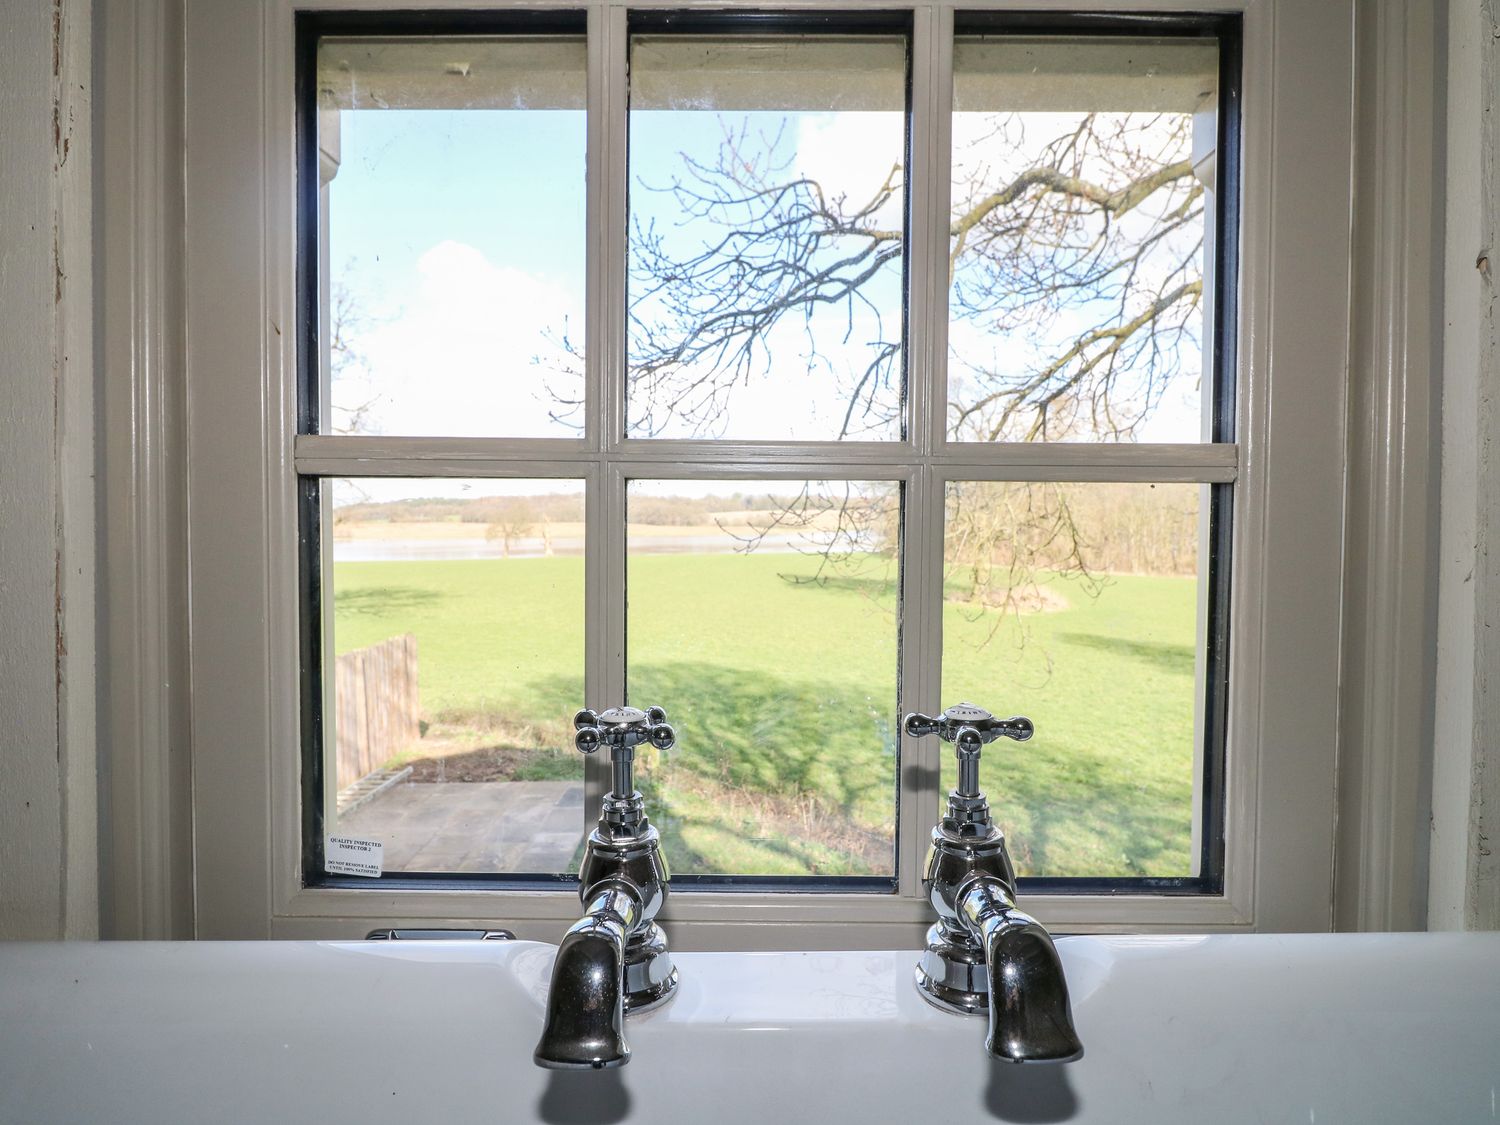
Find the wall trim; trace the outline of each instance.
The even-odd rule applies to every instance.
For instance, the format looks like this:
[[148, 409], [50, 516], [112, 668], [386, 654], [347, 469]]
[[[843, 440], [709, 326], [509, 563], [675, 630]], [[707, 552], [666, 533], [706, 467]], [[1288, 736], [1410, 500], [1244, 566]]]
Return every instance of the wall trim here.
[[1430, 800], [1431, 691], [1434, 657], [1432, 546], [1437, 510], [1429, 501], [1435, 445], [1434, 304], [1438, 258], [1433, 249], [1435, 210], [1436, 45], [1433, 9], [1425, 0], [1360, 0], [1356, 12], [1357, 54], [1347, 517], [1345, 532], [1345, 620], [1339, 756], [1339, 821], [1335, 867], [1335, 928], [1341, 930], [1411, 930], [1425, 927], [1427, 811]]
[[187, 729], [186, 603], [187, 563], [184, 533], [182, 218], [182, 0], [131, 0], [97, 6], [101, 83], [99, 123], [100, 189], [97, 194], [101, 459], [99, 518], [101, 550], [108, 563], [101, 584], [101, 760], [103, 935], [111, 938], [170, 939], [193, 937], [191, 770]]
[[0, 791], [0, 940], [92, 939], [98, 930], [95, 673], [94, 397], [91, 144], [92, 58], [91, 7], [87, 0], [55, 0], [49, 5], [8, 5], [0, 13], [0, 83], [5, 109], [0, 125], [0, 299], [6, 329], [0, 332], [0, 411], [8, 424], [0, 446], [0, 705], [0, 742], [7, 770]]
[[[192, 753], [213, 768], [225, 727], [203, 723], [192, 739], [192, 710], [205, 719], [215, 711], [189, 692], [186, 329], [183, 149], [184, 7], [182, 0], [128, 0], [95, 7], [104, 91], [98, 116], [101, 173], [97, 204], [101, 322], [101, 551], [107, 550], [100, 674], [101, 740], [110, 773], [104, 791], [105, 933], [115, 937], [168, 938], [195, 936], [193, 802], [210, 811], [266, 801], [273, 787], [259, 766], [248, 790], [193, 777]], [[1434, 30], [1427, 5], [1356, 0], [1359, 165], [1375, 172], [1356, 196], [1354, 271], [1347, 434], [1328, 437], [1347, 456], [1339, 774], [1335, 880], [1291, 904], [1257, 904], [1256, 926], [1303, 929], [1329, 908], [1338, 929], [1421, 926], [1425, 875], [1425, 747], [1430, 744], [1430, 671], [1431, 611], [1427, 532], [1436, 514], [1428, 499], [1432, 409], [1430, 308], [1419, 284], [1432, 215], [1430, 125], [1433, 118]], [[207, 887], [207, 936], [230, 930], [249, 900], [258, 918], [272, 896], [266, 885], [214, 888]], [[1283, 704], [1273, 693], [1262, 702], [1276, 755], [1292, 760], [1314, 739], [1276, 721]], [[1340, 324], [1298, 325], [1295, 341], [1314, 344], [1320, 370], [1346, 343]], [[1286, 36], [1305, 19], [1293, 6], [1250, 2], [1247, 14]], [[1270, 825], [1258, 791], [1235, 794], [1237, 815]], [[224, 341], [203, 335], [194, 354], [198, 368], [218, 362]], [[194, 506], [210, 511], [220, 482], [201, 477], [193, 482]], [[200, 443], [208, 438], [214, 396], [194, 393]], [[266, 3], [243, 21], [260, 39], [281, 7]], [[1283, 555], [1305, 547], [1306, 537], [1291, 527], [1271, 533]], [[1268, 843], [1284, 866], [1313, 861], [1279, 840]], [[266, 683], [223, 685], [254, 697], [240, 706], [266, 705]], [[259, 409], [249, 421], [258, 455], [270, 444]], [[196, 246], [197, 277], [212, 280], [213, 250]], [[275, 244], [258, 254], [261, 269], [277, 266], [288, 248]], [[1308, 809], [1328, 803], [1327, 786], [1302, 796]], [[264, 361], [277, 344], [258, 339], [248, 350]], [[1339, 4], [1315, 21], [1319, 27], [1349, 15]], [[260, 560], [251, 586], [263, 596], [269, 583]], [[210, 668], [221, 650], [213, 645], [192, 655]], [[231, 641], [200, 620], [201, 640]], [[198, 561], [224, 543], [194, 542]], [[1300, 310], [1288, 306], [1276, 319], [1290, 327]], [[199, 313], [215, 294], [194, 288]], [[236, 931], [248, 937], [268, 924], [258, 920]], [[195, 841], [212, 856], [225, 845]], [[1291, 223], [1295, 199], [1276, 218]], [[1337, 536], [1313, 527], [1319, 543]], [[1266, 611], [1297, 616], [1293, 605]], [[1288, 444], [1304, 444], [1307, 425]], [[1262, 111], [1276, 103], [1263, 91]]]

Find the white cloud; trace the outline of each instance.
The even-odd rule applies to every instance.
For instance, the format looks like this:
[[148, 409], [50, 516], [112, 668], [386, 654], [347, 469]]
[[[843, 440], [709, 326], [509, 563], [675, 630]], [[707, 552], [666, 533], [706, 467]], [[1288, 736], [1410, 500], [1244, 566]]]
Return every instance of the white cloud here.
[[[826, 114], [803, 114], [798, 117], [797, 171], [820, 184], [830, 200], [845, 196], [845, 212], [865, 206], [890, 174], [894, 164], [904, 163], [903, 117], [900, 113], [874, 112], [843, 112]], [[900, 190], [874, 216], [879, 225], [894, 227], [901, 225], [904, 202]]]
[[549, 385], [567, 393], [576, 390], [557, 370], [565, 361], [558, 342], [566, 330], [577, 342], [583, 323], [580, 302], [562, 286], [518, 269], [496, 265], [475, 247], [451, 240], [438, 243], [419, 257], [406, 306], [372, 324], [353, 342], [364, 363], [334, 383], [334, 404], [348, 409], [373, 400], [365, 428], [389, 435], [511, 436], [569, 436], [549, 418]]

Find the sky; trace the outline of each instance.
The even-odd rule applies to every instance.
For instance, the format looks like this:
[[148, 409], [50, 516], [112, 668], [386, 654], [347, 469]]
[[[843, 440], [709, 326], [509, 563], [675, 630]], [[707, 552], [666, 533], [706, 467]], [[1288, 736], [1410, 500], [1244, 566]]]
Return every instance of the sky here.
[[[341, 112], [342, 164], [330, 187], [327, 217], [331, 281], [352, 312], [340, 327], [354, 354], [335, 378], [333, 428], [347, 426], [350, 408], [365, 407], [365, 429], [383, 434], [524, 437], [574, 437], [576, 420], [558, 400], [581, 392], [576, 361], [565, 346], [583, 344], [585, 277], [584, 117], [578, 110], [362, 110]], [[667, 425], [660, 436], [717, 436], [784, 440], [833, 439], [842, 416], [851, 372], [863, 369], [871, 341], [894, 336], [902, 319], [899, 270], [868, 287], [884, 324], [867, 310], [848, 322], [840, 311], [787, 319], [765, 340], [783, 377], [759, 378], [734, 390], [729, 420], [711, 429]], [[835, 194], [864, 199], [902, 154], [902, 117], [880, 112], [790, 113], [750, 114], [752, 135], [782, 133], [793, 167]], [[631, 140], [633, 217], [656, 220], [675, 250], [690, 251], [699, 244], [703, 228], [683, 227], [672, 194], [660, 190], [687, 153], [708, 160], [746, 114], [675, 110], [633, 113]], [[1093, 309], [1066, 310], [1045, 332], [998, 338], [963, 322], [950, 325], [952, 377], [961, 379], [966, 360], [999, 366], [1026, 362], [1091, 323]], [[1196, 441], [1201, 407], [1195, 370], [1173, 386], [1139, 440]], [[961, 150], [988, 128], [983, 115], [959, 114], [954, 129]], [[1028, 116], [1029, 135], [1054, 136], [1069, 115]], [[884, 226], [901, 223], [899, 201], [878, 217]]]

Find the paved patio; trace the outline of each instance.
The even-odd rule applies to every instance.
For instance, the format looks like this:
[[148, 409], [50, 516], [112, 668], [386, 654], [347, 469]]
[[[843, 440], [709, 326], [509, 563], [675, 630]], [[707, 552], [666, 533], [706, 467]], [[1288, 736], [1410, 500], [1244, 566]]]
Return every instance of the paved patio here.
[[385, 871], [520, 872], [559, 872], [567, 869], [585, 835], [582, 783], [565, 781], [532, 782], [399, 783], [339, 819], [338, 833], [383, 842]]

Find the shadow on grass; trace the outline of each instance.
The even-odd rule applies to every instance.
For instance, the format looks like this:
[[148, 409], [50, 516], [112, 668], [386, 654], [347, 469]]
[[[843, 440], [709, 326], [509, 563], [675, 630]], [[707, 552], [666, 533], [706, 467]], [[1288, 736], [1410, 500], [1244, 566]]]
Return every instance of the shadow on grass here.
[[874, 601], [891, 601], [896, 594], [898, 585], [894, 570], [890, 575], [874, 576], [862, 576], [829, 572], [817, 577], [789, 574], [780, 575], [789, 588], [817, 591], [844, 591], [860, 595]]
[[367, 616], [387, 616], [424, 606], [436, 601], [443, 596], [434, 591], [408, 586], [379, 586], [375, 587], [362, 587], [350, 590], [334, 590], [336, 613], [340, 615]]
[[770, 673], [683, 662], [643, 664], [632, 669], [628, 678], [631, 703], [642, 706], [658, 701], [672, 714], [680, 745], [668, 755], [673, 768], [689, 769], [713, 779], [769, 792], [817, 794], [834, 807], [851, 813], [878, 788], [893, 786], [897, 700], [893, 674], [885, 684], [875, 678], [865, 689], [834, 681], [784, 678]]
[[1092, 649], [1110, 656], [1118, 656], [1143, 662], [1166, 671], [1190, 675], [1194, 674], [1195, 652], [1193, 646], [1132, 640], [1124, 638], [1070, 632], [1058, 634], [1057, 640]]
[[[631, 668], [629, 702], [635, 706], [662, 705], [678, 733], [677, 745], [664, 755], [648, 746], [637, 749], [637, 780], [674, 872], [744, 874], [888, 874], [897, 773], [895, 684], [872, 682], [867, 689], [829, 679], [805, 680], [715, 665], [677, 662], [644, 664]], [[1020, 870], [1037, 875], [1137, 876], [1184, 873], [1190, 829], [1190, 782], [1149, 782], [1157, 749], [1153, 732], [1120, 730], [1103, 749], [1052, 736], [1009, 754], [985, 755], [982, 779]], [[599, 709], [621, 701], [576, 698], [577, 680], [558, 677], [533, 684], [537, 699], [575, 698]], [[569, 743], [556, 749], [563, 761], [574, 755]], [[566, 740], [568, 727], [558, 726], [556, 738]]]
[[[990, 791], [994, 818], [1004, 828], [1018, 875], [1029, 876], [1144, 877], [1187, 874], [1186, 852], [1190, 830], [1190, 814], [1186, 803], [1177, 804], [1143, 793], [1136, 784], [1094, 785], [1070, 798], [1056, 798], [1056, 786], [1049, 784], [1045, 768], [1039, 768], [1019, 784], [1006, 785], [1004, 794]], [[1180, 851], [1183, 857], [1180, 871], [1167, 857]]]
[[[630, 672], [629, 702], [636, 707], [662, 705], [677, 732], [677, 746], [663, 754], [646, 745], [636, 751], [636, 781], [660, 830], [672, 869], [684, 873], [780, 874], [789, 871], [864, 874], [869, 856], [889, 853], [896, 791], [896, 704], [894, 676], [863, 691], [844, 682], [802, 680], [720, 666], [681, 662], [635, 666]], [[556, 685], [548, 680], [536, 685], [539, 696], [550, 694]], [[590, 705], [603, 709], [619, 700], [589, 700]], [[889, 859], [881, 859], [877, 869], [889, 872]]]

